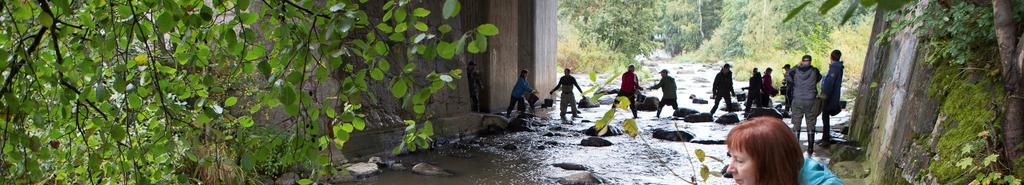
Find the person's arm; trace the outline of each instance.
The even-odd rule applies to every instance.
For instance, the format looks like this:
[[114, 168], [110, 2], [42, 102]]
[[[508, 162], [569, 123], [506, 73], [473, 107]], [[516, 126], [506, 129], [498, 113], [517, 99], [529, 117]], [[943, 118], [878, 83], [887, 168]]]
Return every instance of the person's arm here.
[[573, 78], [572, 81], [573, 84], [580, 92], [582, 96], [584, 92], [580, 86], [579, 87], [578, 81], [575, 80], [575, 78]]
[[666, 82], [667, 79], [663, 78], [663, 79], [658, 82], [660, 83], [653, 85], [655, 86], [650, 87], [650, 89], [658, 89], [664, 86]]
[[560, 79], [557, 83], [557, 84], [549, 93], [549, 94], [553, 94], [562, 84], [564, 79]]
[[640, 85], [640, 83], [638, 78], [634, 73], [633, 77], [635, 84], [634, 82], [634, 86], [638, 92], [639, 91], [643, 90], [643, 89]]
[[712, 85], [712, 96], [713, 98], [717, 96], [719, 92], [718, 92], [720, 80], [719, 80], [720, 78], [719, 77], [723, 74], [717, 74], [715, 78]]

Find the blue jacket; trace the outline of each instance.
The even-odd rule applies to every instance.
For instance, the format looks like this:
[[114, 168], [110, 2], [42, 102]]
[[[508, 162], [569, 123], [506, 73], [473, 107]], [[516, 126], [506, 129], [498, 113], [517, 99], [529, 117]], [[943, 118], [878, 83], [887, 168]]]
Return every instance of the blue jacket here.
[[829, 69], [827, 74], [823, 78], [821, 88], [821, 93], [828, 96], [824, 106], [825, 110], [828, 110], [837, 112], [840, 108], [839, 104], [840, 102], [841, 89], [843, 77], [843, 71], [844, 67], [842, 61], [838, 61], [829, 65]]
[[800, 175], [800, 185], [845, 185], [842, 181], [831, 172], [827, 167], [820, 163], [814, 160], [809, 158], [805, 158], [803, 167], [801, 168]]
[[525, 78], [519, 78], [512, 91], [512, 97], [521, 98], [522, 98], [524, 94], [530, 93], [533, 91], [532, 89]]

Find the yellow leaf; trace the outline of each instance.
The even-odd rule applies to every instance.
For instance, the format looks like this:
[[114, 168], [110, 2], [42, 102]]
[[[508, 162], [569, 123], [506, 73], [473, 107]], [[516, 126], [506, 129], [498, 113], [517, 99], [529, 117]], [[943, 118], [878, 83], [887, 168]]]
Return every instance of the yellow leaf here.
[[140, 66], [146, 65], [148, 63], [149, 59], [147, 55], [143, 54], [144, 55], [137, 55], [134, 59], [137, 65]]
[[639, 133], [639, 131], [635, 119], [626, 119], [623, 125], [625, 130], [630, 136], [635, 138]]

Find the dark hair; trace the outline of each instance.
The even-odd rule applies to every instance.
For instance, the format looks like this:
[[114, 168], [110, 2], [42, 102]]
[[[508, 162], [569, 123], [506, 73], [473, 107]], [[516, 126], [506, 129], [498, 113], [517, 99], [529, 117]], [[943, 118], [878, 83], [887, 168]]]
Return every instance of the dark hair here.
[[757, 180], [762, 184], [798, 184], [799, 175], [803, 162], [802, 150], [798, 140], [788, 126], [780, 119], [772, 117], [757, 117], [741, 123], [730, 131], [726, 140], [726, 144], [729, 151], [737, 151], [745, 153], [749, 155], [755, 171]]
[[833, 50], [831, 54], [831, 58], [834, 62], [835, 61], [839, 60], [842, 54], [840, 50]]
[[804, 55], [802, 58], [802, 60], [811, 61], [812, 59], [813, 58], [809, 55]]
[[731, 68], [731, 65], [729, 64], [724, 64], [723, 68]]
[[522, 69], [519, 74], [521, 76], [526, 75], [529, 71], [525, 69]]
[[791, 65], [790, 64], [786, 64], [782, 67], [785, 69], [787, 69], [791, 68]]
[[774, 70], [771, 69], [773, 68], [768, 67], [770, 68], [766, 68], [765, 73], [769, 73]]

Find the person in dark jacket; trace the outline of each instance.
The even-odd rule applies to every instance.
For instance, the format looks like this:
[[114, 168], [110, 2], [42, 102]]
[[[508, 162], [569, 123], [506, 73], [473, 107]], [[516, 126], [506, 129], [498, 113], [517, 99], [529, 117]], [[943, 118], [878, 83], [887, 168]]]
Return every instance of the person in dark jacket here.
[[793, 89], [789, 87], [788, 81], [789, 77], [788, 75], [791, 69], [791, 64], [787, 64], [783, 66], [783, 70], [782, 74], [783, 78], [782, 86], [780, 90], [783, 95], [785, 99], [783, 106], [784, 106], [784, 113], [789, 114], [789, 110], [791, 106], [792, 99], [791, 95], [791, 89]]
[[791, 120], [794, 132], [798, 140], [802, 124], [806, 121], [806, 125], [808, 136], [808, 147], [807, 152], [809, 155], [813, 153], [814, 139], [814, 130], [818, 114], [820, 114], [820, 102], [817, 97], [818, 93], [817, 88], [818, 83], [821, 79], [821, 75], [818, 69], [811, 65], [811, 56], [804, 55], [800, 64], [789, 72], [787, 80], [789, 83], [793, 95], [792, 114]]
[[657, 89], [662, 88], [663, 94], [663, 99], [659, 102], [658, 109], [656, 114], [656, 118], [660, 117], [660, 114], [664, 105], [669, 105], [675, 110], [679, 109], [678, 108], [676, 91], [677, 89], [676, 84], [674, 78], [670, 77], [668, 70], [662, 70], [660, 73], [662, 77], [658, 84], [654, 85], [649, 89]]
[[467, 65], [467, 79], [469, 88], [469, 93], [471, 106], [471, 110], [475, 112], [483, 112], [480, 107], [479, 95], [483, 87], [480, 78], [480, 73], [476, 66], [475, 62], [471, 61]]
[[[638, 118], [637, 113], [637, 107], [638, 101], [637, 92], [643, 89], [640, 87], [638, 78], [634, 72], [636, 67], [633, 65], [629, 65], [627, 72], [624, 73], [621, 78], [622, 82], [620, 88], [620, 90], [617, 96], [622, 96], [627, 97], [630, 101], [630, 108], [633, 114], [634, 119]], [[619, 103], [615, 100], [615, 104]], [[614, 110], [615, 106], [612, 106]]]
[[830, 125], [830, 116], [833, 116], [837, 114], [841, 111], [840, 99], [844, 65], [841, 59], [841, 51], [835, 49], [831, 54], [831, 60], [827, 74], [822, 80], [821, 91], [821, 97], [825, 100], [822, 104], [822, 113], [823, 131], [822, 146], [827, 146], [831, 144]]
[[761, 88], [762, 95], [759, 100], [759, 106], [768, 108], [772, 108], [771, 97], [778, 95], [778, 91], [773, 85], [773, 81], [771, 76], [772, 68], [767, 68], [764, 73], [762, 77], [762, 90]]
[[726, 99], [725, 100], [727, 108], [731, 103], [731, 97], [735, 95], [735, 93], [733, 89], [732, 74], [730, 70], [731, 66], [729, 64], [725, 64], [720, 71], [716, 76], [713, 82], [712, 89], [712, 99], [715, 99], [715, 104], [710, 112], [713, 116], [718, 108], [719, 104], [722, 99]]
[[762, 82], [761, 75], [757, 68], [753, 68], [752, 75], [748, 80], [748, 87], [741, 88], [743, 90], [747, 90], [747, 99], [744, 103], [745, 107], [744, 111], [749, 113], [750, 107], [760, 105], [755, 102], [758, 102], [761, 96], [761, 90]]
[[520, 71], [517, 82], [514, 87], [512, 91], [510, 104], [508, 108], [506, 113], [506, 117], [511, 117], [512, 110], [514, 109], [517, 104], [522, 107], [528, 106], [523, 96], [534, 91], [530, 86], [527, 80], [527, 75], [529, 71], [524, 69]]
[[550, 92], [551, 95], [557, 90], [561, 89], [560, 104], [560, 116], [563, 121], [567, 121], [566, 116], [566, 108], [571, 107], [572, 113], [572, 118], [580, 118], [577, 113], [578, 112], [577, 105], [575, 101], [575, 97], [572, 89], [575, 87], [583, 94], [583, 91], [578, 84], [575, 78], [571, 74], [571, 70], [567, 68], [564, 71], [565, 75], [560, 78], [557, 84]]

